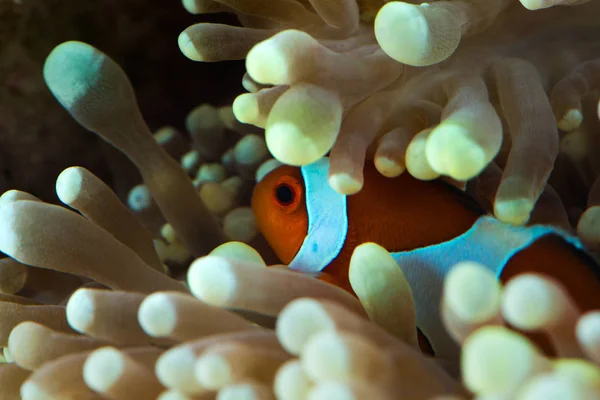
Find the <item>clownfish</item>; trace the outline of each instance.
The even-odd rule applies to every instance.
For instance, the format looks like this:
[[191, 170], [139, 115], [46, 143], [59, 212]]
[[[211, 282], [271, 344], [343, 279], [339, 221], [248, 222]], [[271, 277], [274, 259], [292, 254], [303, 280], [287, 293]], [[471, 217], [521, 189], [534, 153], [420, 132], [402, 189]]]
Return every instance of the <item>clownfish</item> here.
[[459, 348], [446, 332], [440, 317], [440, 305], [444, 279], [451, 267], [461, 261], [475, 261], [490, 268], [503, 283], [519, 273], [530, 272], [543, 274], [561, 282], [581, 311], [600, 309], [600, 278], [598, 266], [576, 237], [559, 228], [547, 225], [514, 226], [503, 223], [487, 213], [466, 193], [441, 180], [420, 181], [406, 173], [394, 178], [383, 177], [370, 162], [365, 165], [363, 190], [349, 197], [338, 193], [328, 183], [329, 160], [324, 158], [317, 162], [301, 167], [283, 165], [269, 172], [254, 188], [252, 205], [259, 229], [280, 260], [294, 270], [315, 275], [321, 279], [352, 292], [348, 277], [350, 259], [355, 248], [362, 243], [374, 242], [388, 250], [396, 260], [412, 289], [415, 305], [417, 326], [422, 350], [443, 358], [456, 357]]

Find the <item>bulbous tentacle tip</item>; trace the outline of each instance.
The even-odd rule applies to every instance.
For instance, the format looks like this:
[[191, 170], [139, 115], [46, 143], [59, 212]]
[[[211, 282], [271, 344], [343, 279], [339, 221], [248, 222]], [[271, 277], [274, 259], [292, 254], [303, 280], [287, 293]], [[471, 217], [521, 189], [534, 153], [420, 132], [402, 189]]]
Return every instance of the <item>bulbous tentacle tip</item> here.
[[380, 46], [390, 57], [404, 64], [421, 67], [439, 63], [451, 56], [458, 47], [462, 36], [462, 28], [456, 16], [444, 7], [427, 3], [416, 5], [398, 1], [392, 1], [382, 7], [375, 19], [375, 35]]
[[47, 57], [43, 69], [43, 77], [48, 87], [63, 106], [68, 110], [86, 96], [88, 92], [93, 86], [97, 79], [98, 73], [105, 59], [105, 55], [91, 45], [77, 41], [67, 41], [55, 47]]

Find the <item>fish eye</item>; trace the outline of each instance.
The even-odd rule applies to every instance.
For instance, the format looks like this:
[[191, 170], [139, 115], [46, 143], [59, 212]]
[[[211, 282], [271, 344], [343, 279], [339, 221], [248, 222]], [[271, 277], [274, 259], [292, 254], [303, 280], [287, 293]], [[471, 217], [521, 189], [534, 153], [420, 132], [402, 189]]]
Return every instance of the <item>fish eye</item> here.
[[289, 184], [285, 183], [281, 183], [276, 187], [275, 192], [275, 197], [278, 203], [283, 206], [288, 206], [294, 203], [296, 199], [296, 194], [293, 188]]

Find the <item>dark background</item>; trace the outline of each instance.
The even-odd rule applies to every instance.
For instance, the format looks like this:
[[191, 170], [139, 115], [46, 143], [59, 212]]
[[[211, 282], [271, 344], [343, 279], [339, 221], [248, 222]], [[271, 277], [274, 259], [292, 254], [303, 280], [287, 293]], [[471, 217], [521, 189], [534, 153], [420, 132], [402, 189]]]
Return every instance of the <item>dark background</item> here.
[[120, 64], [128, 75], [135, 89], [143, 115], [152, 131], [169, 124], [182, 130], [186, 114], [199, 103], [208, 102], [217, 106], [231, 103], [237, 94], [243, 91], [241, 80], [244, 70], [243, 62], [200, 63], [189, 60], [179, 52], [177, 37], [189, 25], [206, 21], [236, 24], [235, 18], [228, 15], [195, 16], [188, 14], [178, 1], [104, 0], [85, 2], [70, 0], [0, 0], [0, 193], [12, 188], [27, 191], [49, 202], [57, 202], [54, 190], [55, 179], [63, 169], [75, 165], [86, 167], [110, 185], [119, 180], [116, 190], [121, 198], [125, 197], [128, 188], [140, 182], [137, 173], [127, 160], [93, 134], [79, 127], [58, 104], [47, 89], [42, 78], [42, 69], [45, 58], [56, 45], [68, 40], [84, 41], [100, 49]]

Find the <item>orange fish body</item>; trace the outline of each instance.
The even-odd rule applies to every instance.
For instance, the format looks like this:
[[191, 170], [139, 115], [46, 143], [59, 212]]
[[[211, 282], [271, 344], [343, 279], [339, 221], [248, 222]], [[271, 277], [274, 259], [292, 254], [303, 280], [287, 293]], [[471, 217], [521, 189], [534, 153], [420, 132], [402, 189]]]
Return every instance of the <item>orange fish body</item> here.
[[[439, 313], [439, 304], [421, 304], [432, 300], [418, 294], [422, 271], [405, 271], [405, 265], [414, 261], [427, 263], [445, 258], [471, 246], [472, 253], [464, 255], [464, 259], [483, 258], [478, 260], [487, 266], [486, 252], [499, 254], [490, 256], [490, 263], [498, 263], [497, 273], [503, 282], [522, 272], [536, 272], [551, 276], [563, 284], [581, 310], [600, 309], [600, 284], [593, 259], [578, 247], [576, 240], [549, 227], [518, 228], [506, 225], [488, 216], [468, 195], [441, 181], [420, 181], [407, 174], [394, 178], [387, 178], [378, 173], [371, 163], [365, 166], [363, 189], [355, 195], [342, 196], [327, 188], [328, 159], [324, 159], [314, 165], [302, 168], [282, 166], [268, 173], [255, 188], [252, 204], [260, 230], [282, 262], [295, 269], [307, 272], [320, 273], [320, 278], [352, 292], [348, 278], [349, 260], [355, 248], [365, 242], [376, 242], [398, 257], [413, 291], [419, 326], [419, 313]], [[512, 243], [517, 236], [523, 236], [522, 245], [509, 251], [495, 245], [508, 237], [508, 232]], [[425, 334], [430, 341], [439, 329], [434, 323]], [[483, 232], [495, 231], [496, 238], [479, 243], [488, 234]], [[443, 273], [436, 276], [439, 292], [443, 283]]]

